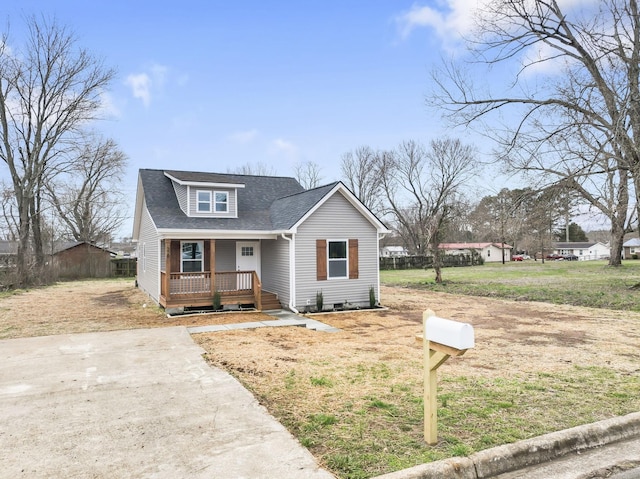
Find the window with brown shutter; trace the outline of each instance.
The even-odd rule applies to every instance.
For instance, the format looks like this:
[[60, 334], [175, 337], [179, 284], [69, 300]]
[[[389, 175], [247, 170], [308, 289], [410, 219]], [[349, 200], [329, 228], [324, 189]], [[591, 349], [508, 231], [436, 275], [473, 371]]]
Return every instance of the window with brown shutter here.
[[329, 278], [341, 278], [358, 279], [359, 273], [358, 239], [349, 239], [336, 241], [316, 240], [316, 251], [317, 281], [326, 280]]

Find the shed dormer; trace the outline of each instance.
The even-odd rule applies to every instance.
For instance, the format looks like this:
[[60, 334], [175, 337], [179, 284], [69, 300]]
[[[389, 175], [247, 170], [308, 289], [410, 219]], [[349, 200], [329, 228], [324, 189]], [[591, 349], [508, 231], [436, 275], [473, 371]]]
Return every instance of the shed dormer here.
[[190, 217], [225, 218], [238, 218], [238, 190], [246, 186], [242, 183], [233, 182], [223, 175], [170, 171], [164, 171], [165, 176], [171, 180], [180, 207], [185, 214]]

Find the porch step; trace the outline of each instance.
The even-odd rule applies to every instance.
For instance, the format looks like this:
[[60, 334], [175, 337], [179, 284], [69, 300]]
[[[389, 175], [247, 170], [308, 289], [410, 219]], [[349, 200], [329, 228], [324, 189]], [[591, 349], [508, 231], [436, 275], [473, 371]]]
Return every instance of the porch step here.
[[262, 310], [266, 310], [281, 309], [282, 307], [281, 303], [280, 303], [276, 294], [270, 292], [262, 291]]
[[220, 301], [222, 305], [237, 304], [251, 304], [255, 302], [254, 297], [252, 293], [245, 293], [236, 292], [232, 293], [223, 293], [221, 296], [221, 301]]

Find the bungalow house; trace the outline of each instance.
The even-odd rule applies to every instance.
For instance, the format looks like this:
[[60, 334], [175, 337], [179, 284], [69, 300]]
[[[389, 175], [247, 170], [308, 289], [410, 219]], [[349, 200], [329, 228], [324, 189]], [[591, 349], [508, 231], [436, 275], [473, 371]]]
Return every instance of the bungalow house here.
[[631, 238], [623, 243], [623, 251], [622, 255], [623, 259], [632, 259], [636, 258], [640, 257], [640, 238]]
[[439, 245], [439, 248], [445, 250], [445, 254], [449, 254], [453, 255], [458, 254], [470, 254], [472, 250], [480, 254], [485, 262], [501, 262], [503, 259], [503, 250], [504, 252], [504, 261], [511, 261], [511, 254], [512, 246], [500, 243], [484, 242], [480, 242], [478, 243], [443, 243]]
[[557, 242], [553, 244], [554, 253], [562, 255], [576, 255], [580, 261], [587, 260], [596, 260], [609, 258], [610, 254], [610, 247], [600, 242], [595, 242]]
[[321, 293], [325, 307], [347, 302], [368, 307], [371, 287], [379, 301], [379, 272], [378, 263], [379, 239], [389, 231], [340, 181], [306, 191], [294, 178], [143, 169], [139, 173], [134, 221], [133, 238], [137, 245], [138, 268], [137, 285], [164, 308], [211, 306], [214, 294], [220, 294], [221, 304], [253, 304], [258, 310], [284, 307], [297, 311], [316, 304], [316, 296]]

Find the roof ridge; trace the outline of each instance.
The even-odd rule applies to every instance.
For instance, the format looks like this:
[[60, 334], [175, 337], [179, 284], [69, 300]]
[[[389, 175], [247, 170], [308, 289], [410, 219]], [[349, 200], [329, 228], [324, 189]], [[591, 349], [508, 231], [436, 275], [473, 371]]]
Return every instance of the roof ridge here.
[[160, 171], [164, 173], [169, 173], [173, 172], [178, 173], [212, 175], [231, 176], [240, 177], [263, 178], [277, 178], [296, 179], [292, 176], [276, 175], [252, 174], [248, 174], [227, 172], [203, 171], [184, 170], [168, 169], [164, 168], [162, 169], [146, 169], [149, 170], [156, 171]]
[[322, 188], [326, 188], [330, 186], [333, 186], [337, 184], [342, 182], [338, 180], [334, 182], [308, 189], [295, 193], [294, 193], [278, 198], [278, 200], [288, 198], [299, 195], [315, 191]]

